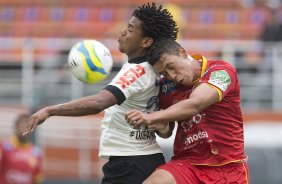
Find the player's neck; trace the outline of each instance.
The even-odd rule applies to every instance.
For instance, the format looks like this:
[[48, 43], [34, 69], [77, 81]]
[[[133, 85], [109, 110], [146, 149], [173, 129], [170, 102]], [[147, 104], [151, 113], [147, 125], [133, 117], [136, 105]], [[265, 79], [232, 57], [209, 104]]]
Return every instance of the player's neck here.
[[191, 57], [191, 61], [192, 69], [194, 72], [193, 80], [193, 84], [197, 83], [200, 79], [201, 78], [202, 62], [201, 60], [197, 60]]
[[128, 54], [130, 53], [127, 54], [128, 58], [128, 60], [130, 60], [141, 57], [145, 57], [147, 54], [147, 50], [139, 50], [135, 52]]

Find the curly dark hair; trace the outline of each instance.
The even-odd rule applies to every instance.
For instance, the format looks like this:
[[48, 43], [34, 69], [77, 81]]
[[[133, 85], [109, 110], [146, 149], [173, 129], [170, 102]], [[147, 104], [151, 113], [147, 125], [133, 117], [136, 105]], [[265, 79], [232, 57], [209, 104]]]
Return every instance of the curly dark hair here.
[[163, 54], [175, 55], [179, 56], [179, 52], [181, 47], [181, 45], [173, 39], [169, 38], [162, 38], [164, 39], [156, 40], [150, 48], [148, 52], [148, 62], [152, 65], [153, 65], [160, 59]]
[[161, 4], [158, 8], [154, 2], [152, 4], [148, 3], [143, 5], [139, 7], [133, 12], [133, 16], [137, 17], [142, 23], [141, 25], [144, 36], [148, 36], [154, 38], [152, 39], [157, 40], [163, 38], [171, 38], [175, 40], [177, 39], [178, 28], [176, 23], [173, 19], [173, 17], [170, 12], [169, 13], [167, 9], [163, 9], [162, 5]]

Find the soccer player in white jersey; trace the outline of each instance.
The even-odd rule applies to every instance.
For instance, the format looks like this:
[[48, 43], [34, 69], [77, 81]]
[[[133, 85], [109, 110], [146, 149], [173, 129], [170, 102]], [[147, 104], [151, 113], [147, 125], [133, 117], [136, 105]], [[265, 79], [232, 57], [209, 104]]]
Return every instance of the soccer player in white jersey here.
[[165, 162], [162, 152], [155, 139], [155, 131], [144, 127], [136, 128], [129, 125], [124, 118], [126, 112], [132, 109], [136, 109], [144, 112], [153, 110], [157, 108], [156, 101], [159, 89], [157, 81], [157, 77], [152, 67], [147, 61], [146, 55], [149, 48], [155, 40], [163, 38], [169, 38], [176, 39], [178, 31], [176, 24], [171, 14], [160, 6], [156, 6], [155, 3], [148, 3], [141, 6], [134, 10], [133, 15], [126, 28], [122, 29], [119, 39], [119, 50], [128, 56], [128, 60], [111, 83], [98, 93], [98, 94], [81, 98], [67, 103], [46, 107], [37, 112], [30, 117], [25, 134], [33, 132], [37, 126], [42, 123], [51, 116], [79, 116], [95, 114], [105, 110], [105, 115], [102, 124], [102, 133], [100, 141], [99, 156], [109, 157], [109, 161], [103, 167], [104, 176], [101, 184], [137, 184], [141, 183], [159, 166]]

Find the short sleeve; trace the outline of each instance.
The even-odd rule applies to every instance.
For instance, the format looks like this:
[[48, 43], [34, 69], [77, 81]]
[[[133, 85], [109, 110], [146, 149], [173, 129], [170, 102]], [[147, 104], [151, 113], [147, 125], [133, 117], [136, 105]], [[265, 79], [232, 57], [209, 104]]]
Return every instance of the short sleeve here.
[[119, 89], [124, 95], [126, 99], [135, 94], [146, 89], [151, 82], [152, 76], [146, 69], [146, 66], [139, 64], [128, 64], [121, 69], [121, 70], [111, 82], [109, 85]]
[[223, 97], [235, 88], [237, 80], [237, 75], [235, 69], [230, 65], [226, 65], [222, 66], [211, 66], [211, 67], [207, 69], [207, 71], [203, 77], [200, 81], [202, 83], [207, 83], [211, 85], [213, 87], [215, 87], [220, 94], [219, 95]]

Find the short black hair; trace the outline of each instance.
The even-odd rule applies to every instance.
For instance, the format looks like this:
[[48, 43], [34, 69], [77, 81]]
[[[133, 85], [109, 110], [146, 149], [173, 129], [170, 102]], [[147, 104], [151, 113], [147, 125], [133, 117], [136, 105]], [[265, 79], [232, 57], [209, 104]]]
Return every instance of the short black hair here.
[[178, 55], [179, 57], [179, 53], [181, 46], [179, 43], [174, 40], [170, 38], [166, 38], [166, 39], [157, 40], [153, 43], [148, 52], [148, 62], [152, 65], [154, 65], [161, 57], [164, 53], [172, 55]]
[[139, 7], [133, 12], [133, 16], [137, 18], [142, 22], [141, 27], [144, 36], [148, 36], [153, 38], [155, 40], [153, 41], [163, 38], [171, 38], [175, 40], [177, 39], [178, 28], [176, 23], [173, 19], [173, 17], [170, 12], [166, 9], [163, 9], [162, 5], [161, 4], [158, 8], [154, 2], [152, 4], [148, 3], [143, 5]]

